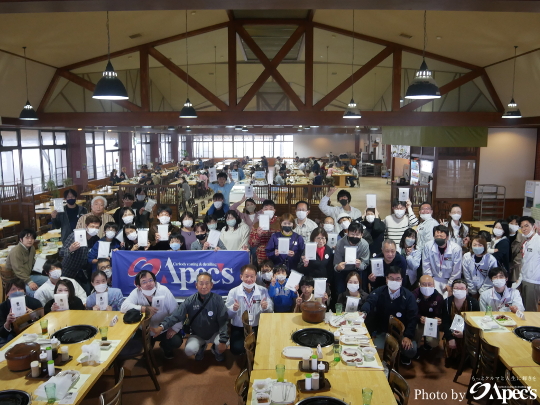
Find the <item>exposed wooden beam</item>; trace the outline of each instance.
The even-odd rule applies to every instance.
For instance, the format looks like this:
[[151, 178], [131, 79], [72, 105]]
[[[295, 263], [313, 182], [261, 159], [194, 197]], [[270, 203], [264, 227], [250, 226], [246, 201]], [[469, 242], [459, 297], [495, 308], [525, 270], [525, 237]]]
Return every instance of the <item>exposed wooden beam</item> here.
[[228, 109], [227, 103], [225, 103], [200, 83], [190, 76], [182, 69], [172, 62], [165, 56], [160, 52], [154, 48], [149, 48], [148, 51], [150, 56], [151, 56], [183, 81], [188, 83], [191, 88], [192, 88], [200, 94], [207, 100], [213, 104], [218, 108], [223, 111]]
[[[450, 82], [444, 85], [439, 88], [441, 97], [442, 96], [459, 87], [469, 82], [482, 75], [484, 71], [482, 67], [473, 71], [469, 72]], [[418, 108], [434, 100], [415, 100], [405, 105], [401, 109], [401, 111], [413, 111]]]
[[395, 49], [389, 46], [385, 48], [360, 68], [353, 73], [353, 75], [347, 78], [314, 105], [312, 110], [321, 110], [329, 104], [346, 90], [351, 87], [352, 84], [359, 80], [385, 59], [392, 54]]
[[38, 107], [37, 112], [43, 112], [45, 108], [48, 104], [57, 85], [60, 78], [60, 77], [59, 73], [57, 68], [54, 74], [43, 97], [42, 98]]
[[230, 21], [231, 21], [235, 20], [234, 11], [232, 10], [226, 10], [227, 16], [229, 20]]
[[501, 114], [504, 113], [505, 109], [487, 73], [484, 68], [484, 71], [482, 75], [482, 79], [496, 108]]
[[283, 18], [249, 18], [245, 19], [235, 19], [235, 23], [242, 25], [301, 25], [305, 23], [307, 19]]
[[391, 107], [392, 111], [397, 111], [400, 109], [401, 91], [402, 64], [402, 49], [395, 49], [393, 53], [392, 80]]
[[308, 15], [307, 20], [311, 22], [312, 22], [315, 14], [315, 9], [310, 9], [308, 13]]
[[[141, 48], [146, 47], [154, 47], [184, 39], [214, 31], [228, 27], [229, 22], [224, 22], [184, 33], [168, 37], [136, 46], [113, 52], [109, 55], [111, 59], [117, 57], [140, 51]], [[100, 62], [107, 61], [108, 57], [106, 54], [78, 62], [62, 67], [65, 70], [72, 70]]]
[[[62, 69], [58, 69], [58, 74], [63, 77], [72, 82], [92, 92], [93, 92], [95, 88], [95, 84], [71, 72]], [[133, 112], [142, 111], [141, 107], [127, 100], [114, 100], [112, 102], [125, 108]]]
[[149, 88], [150, 84], [149, 69], [149, 57], [148, 48], [144, 47], [139, 51], [140, 61], [140, 88], [141, 106], [144, 111], [150, 111], [150, 92]]
[[235, 24], [229, 24], [228, 29], [228, 78], [229, 108], [235, 108], [237, 104], [237, 88], [238, 84], [237, 69], [237, 49], [236, 32], [236, 28]]
[[314, 31], [313, 24], [309, 23], [306, 24], [305, 39], [305, 95], [304, 97], [306, 108], [311, 108], [313, 105], [314, 82], [313, 84], [314, 76], [313, 66], [314, 46]]

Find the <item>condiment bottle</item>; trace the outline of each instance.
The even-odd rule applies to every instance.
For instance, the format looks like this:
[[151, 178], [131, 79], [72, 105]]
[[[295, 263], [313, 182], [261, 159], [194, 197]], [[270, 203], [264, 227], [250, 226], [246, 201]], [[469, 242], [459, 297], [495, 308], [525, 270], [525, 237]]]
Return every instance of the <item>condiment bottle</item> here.
[[324, 382], [324, 378], [325, 366], [321, 361], [318, 365], [318, 372], [320, 376], [320, 380], [323, 380]]
[[47, 373], [47, 353], [44, 351], [43, 350], [39, 356], [40, 366], [40, 367], [43, 373]]
[[52, 350], [51, 346], [47, 346], [49, 347], [46, 347], [46, 350], [47, 360], [51, 360], [53, 359], [52, 356]]
[[340, 340], [340, 333], [339, 331], [335, 331], [334, 334], [334, 344], [339, 344]]
[[319, 390], [319, 385], [320, 381], [319, 377], [319, 373], [315, 373], [317, 372], [313, 373], [312, 374], [312, 380], [311, 378], [312, 388], [314, 390]]
[[40, 367], [40, 363], [37, 361], [32, 361], [31, 364], [31, 375], [34, 379], [35, 378], [39, 377], [41, 372]]
[[58, 339], [53, 337], [51, 340], [52, 354], [52, 358], [55, 359], [58, 355], [58, 350], [60, 343], [58, 340]]
[[312, 355], [311, 358], [311, 368], [313, 371], [317, 371], [318, 367], [317, 362], [317, 355]]
[[61, 352], [61, 358], [62, 362], [66, 362], [69, 361], [69, 350], [68, 346], [62, 346], [60, 350]]
[[310, 361], [310, 356], [306, 354], [306, 355], [303, 356], [302, 368], [305, 370], [309, 370], [310, 366], [309, 359]]
[[310, 374], [306, 374], [305, 379], [305, 390], [311, 390], [312, 388], [312, 375]]
[[47, 363], [48, 375], [51, 377], [55, 375], [55, 373], [54, 360], [49, 360]]

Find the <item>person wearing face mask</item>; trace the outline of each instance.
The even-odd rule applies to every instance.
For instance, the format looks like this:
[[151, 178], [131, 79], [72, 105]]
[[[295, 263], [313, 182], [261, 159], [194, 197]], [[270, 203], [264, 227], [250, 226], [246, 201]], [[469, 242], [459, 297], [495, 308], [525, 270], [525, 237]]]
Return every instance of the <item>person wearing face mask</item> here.
[[536, 231], [535, 219], [528, 216], [524, 216], [519, 219], [520, 228], [525, 240], [522, 245], [521, 252], [523, 258], [520, 278], [522, 286], [522, 293], [526, 311], [538, 312], [538, 303], [540, 299], [540, 236]]
[[214, 215], [205, 215], [203, 221], [207, 226], [209, 230], [218, 230], [218, 226], [217, 217]]
[[[397, 251], [397, 247], [394, 241], [390, 239], [386, 239], [383, 243], [382, 248], [382, 253], [375, 258], [383, 258], [383, 269], [387, 269], [390, 267], [397, 267], [401, 269], [404, 288], [405, 287], [410, 289], [409, 281], [406, 273], [407, 267], [406, 259]], [[374, 289], [385, 284], [385, 276], [376, 276], [372, 271], [370, 261], [370, 266], [362, 275], [368, 278], [362, 280], [364, 285], [368, 286], [368, 280], [371, 285], [372, 289]]]
[[332, 207], [328, 205], [330, 198], [335, 192], [337, 189], [336, 187], [332, 187], [329, 191], [326, 196], [322, 198], [320, 202], [319, 207], [322, 213], [333, 218], [335, 222], [335, 232], [338, 233], [342, 230], [339, 226], [338, 221], [340, 214], [346, 213], [352, 219], [361, 218], [362, 214], [360, 210], [351, 206], [350, 205], [351, 199], [351, 195], [348, 191], [344, 190], [340, 190], [337, 195], [338, 207]]
[[121, 210], [122, 210], [121, 218], [120, 219], [121, 223], [116, 222], [120, 229], [124, 227], [124, 225], [131, 225], [135, 223], [135, 213], [133, 209], [128, 207], [124, 208], [116, 211], [115, 214]]
[[382, 253], [382, 242], [384, 241], [384, 237], [386, 229], [385, 223], [379, 218], [379, 214], [376, 208], [367, 208], [363, 219], [361, 222], [364, 227], [371, 235], [373, 242], [369, 244], [370, 250], [370, 255], [373, 256]]
[[306, 201], [298, 201], [296, 204], [296, 217], [294, 221], [295, 225], [294, 232], [300, 235], [304, 240], [308, 240], [313, 230], [318, 227], [316, 223], [307, 216], [310, 214], [309, 205]]
[[53, 229], [61, 228], [61, 239], [63, 243], [76, 227], [78, 221], [81, 216], [87, 213], [87, 209], [84, 207], [76, 204], [78, 193], [73, 189], [67, 189], [64, 193], [64, 198], [67, 204], [64, 208], [64, 212], [59, 213], [55, 210], [52, 211], [51, 216]]
[[334, 256], [333, 249], [326, 245], [326, 243], [328, 236], [327, 232], [321, 228], [315, 228], [311, 234], [309, 240], [317, 244], [316, 249], [316, 260], [308, 260], [305, 256], [305, 250], [297, 267], [297, 271], [309, 277], [316, 278], [327, 278], [327, 292], [330, 293], [330, 288], [333, 284], [334, 274], [334, 268], [333, 264]]
[[467, 282], [463, 279], [455, 279], [452, 284], [452, 295], [444, 300], [442, 311], [442, 328], [443, 334], [445, 355], [446, 359], [445, 364], [447, 368], [458, 364], [462, 356], [462, 352], [464, 349], [463, 336], [463, 332], [450, 329], [456, 315], [464, 316], [463, 312], [472, 311], [480, 311], [479, 302], [475, 299], [467, 294]]
[[96, 304], [97, 294], [107, 293], [107, 303], [108, 301], [107, 311], [120, 311], [122, 305], [125, 299], [120, 289], [111, 287], [108, 284], [108, 278], [105, 272], [98, 270], [91, 275], [91, 282], [93, 289], [92, 293], [88, 297], [86, 301], [86, 308], [90, 310], [100, 311], [100, 306]]
[[80, 298], [83, 303], [85, 303], [87, 299], [87, 295], [85, 291], [76, 280], [65, 277], [62, 277], [62, 263], [56, 260], [47, 260], [43, 266], [42, 274], [49, 277], [49, 280], [46, 282], [35, 292], [34, 297], [40, 301], [44, 305], [49, 301], [54, 298], [54, 289], [59, 280], [67, 280], [71, 281], [74, 287], [76, 296]]
[[273, 301], [275, 313], [287, 313], [292, 312], [297, 296], [297, 292], [284, 288], [287, 281], [287, 270], [285, 266], [281, 265], [275, 267], [273, 270], [273, 275], [268, 292]]
[[406, 272], [408, 280], [408, 284], [412, 290], [417, 287], [419, 278], [422, 274], [421, 264], [422, 252], [416, 248], [417, 233], [414, 229], [408, 228], [403, 234], [399, 246], [401, 255], [406, 258], [407, 266]]
[[507, 221], [509, 229], [509, 233], [507, 237], [510, 243], [512, 250], [512, 256], [513, 254], [513, 246], [512, 246], [515, 241], [520, 234], [519, 229], [519, 216], [515, 215], [510, 215], [507, 219]]
[[96, 242], [88, 254], [88, 262], [92, 267], [92, 272], [96, 271], [96, 267], [98, 259], [98, 255], [100, 242], [109, 242], [109, 257], [113, 251], [120, 249], [120, 241], [116, 237], [119, 231], [119, 228], [117, 224], [113, 222], [105, 224], [105, 237], [101, 238], [97, 244]]
[[170, 245], [169, 238], [171, 234], [180, 234], [180, 230], [177, 226], [170, 224], [171, 220], [172, 212], [171, 208], [166, 206], [162, 206], [157, 209], [157, 215], [158, 223], [162, 225], [168, 225], [168, 236], [167, 240], [161, 240], [161, 235], [159, 234], [157, 224], [152, 226], [149, 231], [148, 238], [151, 245], [150, 250], [170, 250]]
[[86, 310], [85, 306], [81, 299], [76, 296], [74, 286], [70, 280], [64, 279], [66, 280], [60, 280], [56, 283], [53, 294], [53, 298], [47, 302], [44, 306], [44, 313], [47, 314], [52, 311], [55, 312], [61, 310], [59, 305], [55, 302], [54, 295], [59, 294], [64, 294], [67, 296], [68, 308], [70, 310]]
[[493, 237], [492, 237], [488, 247], [488, 253], [492, 254], [498, 262], [498, 263], [502, 264], [507, 271], [508, 272], [510, 268], [510, 258], [511, 254], [510, 249], [510, 243], [507, 237], [509, 234], [509, 230], [508, 223], [504, 220], [496, 220], [493, 226]]
[[461, 247], [465, 249], [467, 248], [470, 240], [469, 235], [469, 227], [461, 222], [462, 210], [459, 204], [452, 204], [450, 212], [450, 218], [446, 221], [441, 221], [441, 225], [442, 224], [449, 227], [450, 237], [450, 241], [454, 242]]
[[[135, 276], [135, 283], [136, 287], [122, 303], [120, 311], [124, 313], [131, 309], [135, 309], [143, 314], [150, 317], [150, 332], [152, 345], [158, 340], [164, 353], [165, 360], [174, 358], [174, 349], [180, 348], [183, 339], [179, 333], [183, 325], [181, 322], [171, 325], [168, 328], [156, 333], [156, 328], [170, 315], [174, 313], [178, 306], [175, 298], [168, 288], [156, 281], [156, 276], [151, 272], [146, 270], [142, 270]], [[162, 297], [159, 308], [154, 307], [153, 297]], [[140, 330], [135, 335], [135, 339], [141, 339]]]
[[133, 207], [135, 202], [135, 196], [130, 193], [125, 193], [122, 198], [122, 202], [123, 206], [115, 211], [113, 215], [114, 220], [121, 228], [125, 224], [134, 223], [136, 214], [135, 213], [135, 208]]
[[97, 216], [89, 215], [85, 217], [86, 239], [87, 246], [81, 246], [79, 242], [75, 242], [74, 232], [68, 237], [59, 252], [60, 257], [62, 257], [62, 276], [71, 278], [76, 280], [86, 292], [88, 295], [90, 292], [89, 276], [91, 272], [91, 266], [88, 262], [88, 253], [99, 240], [98, 234], [101, 225], [101, 221]]
[[516, 282], [520, 279], [522, 263], [523, 256], [521, 253], [521, 248], [526, 239], [520, 231], [519, 220], [521, 218], [516, 215], [513, 215], [508, 218], [507, 222], [509, 223], [509, 234], [508, 238], [511, 244], [511, 252], [510, 267], [509, 278], [511, 282]]
[[98, 259], [97, 267], [97, 271], [101, 271], [106, 274], [107, 278], [107, 283], [108, 281], [109, 286], [112, 285], [112, 267], [111, 262], [109, 258], [102, 258]]
[[186, 211], [181, 215], [179, 220], [181, 224], [181, 234], [184, 238], [187, 250], [191, 250], [191, 244], [196, 240], [196, 236], [194, 231], [193, 226], [195, 222], [195, 219], [192, 213]]
[[227, 213], [226, 220], [226, 226], [221, 231], [220, 240], [226, 248], [228, 250], [248, 250], [248, 243], [250, 231], [249, 227], [243, 223], [237, 212], [232, 210]]
[[171, 233], [171, 234], [169, 238], [169, 251], [174, 251], [187, 250], [184, 238], [180, 233]]
[[[194, 225], [194, 231], [196, 236], [196, 240], [191, 244], [191, 250], [212, 250], [212, 248], [207, 241], [210, 231], [205, 223], [199, 222]], [[218, 246], [213, 249], [214, 251], [223, 250], [228, 250], [220, 239], [218, 242]]]
[[138, 228], [149, 228], [148, 221], [151, 216], [151, 212], [146, 211], [145, 207], [147, 203], [147, 195], [145, 189], [138, 187], [135, 192], [135, 201], [132, 205], [132, 209], [136, 212], [135, 223]]
[[129, 250], [133, 251], [142, 250], [148, 250], [151, 245], [148, 244], [144, 247], [138, 245], [138, 230], [134, 224], [130, 224], [123, 227], [123, 241], [124, 241], [121, 245], [121, 250]]
[[489, 270], [498, 266], [497, 261], [488, 251], [487, 246], [487, 241], [481, 236], [476, 236], [472, 238], [471, 247], [471, 251], [464, 254], [462, 259], [463, 273], [463, 278], [466, 280], [469, 294], [476, 298], [486, 290], [492, 288], [491, 280], [488, 276]]
[[402, 365], [411, 365], [411, 359], [415, 357], [417, 352], [417, 345], [414, 340], [418, 318], [418, 307], [414, 294], [402, 286], [402, 282], [401, 269], [397, 267], [389, 267], [386, 271], [386, 285], [379, 287], [370, 293], [366, 301], [361, 307], [361, 311], [367, 315], [366, 320], [366, 325], [373, 339], [373, 342], [378, 349], [384, 349], [385, 336], [388, 331], [389, 317], [392, 316], [401, 321], [405, 327], [403, 334], [403, 338], [400, 344], [401, 348], [400, 355]]
[[[287, 213], [280, 216], [281, 232], [275, 232], [271, 237], [266, 246], [266, 255], [276, 266], [283, 264], [286, 266], [288, 271], [297, 267], [302, 253], [305, 247], [303, 238], [293, 231], [294, 218], [291, 214]], [[289, 250], [287, 254], [280, 254], [278, 249], [279, 243], [279, 238], [289, 238]]]
[[340, 213], [337, 219], [338, 226], [341, 228], [338, 234], [338, 235], [340, 239], [347, 235], [347, 231], [352, 221], [348, 213]]
[[346, 289], [343, 293], [339, 294], [337, 298], [336, 303], [344, 305], [342, 306], [346, 309], [347, 297], [351, 297], [360, 298], [357, 310], [360, 311], [361, 307], [366, 300], [369, 294], [361, 288], [361, 280], [360, 276], [357, 272], [353, 271], [347, 275], [346, 280]]
[[326, 292], [322, 298], [315, 298], [313, 293], [314, 291], [315, 282], [313, 278], [308, 276], [304, 276], [300, 281], [297, 292], [298, 296], [297, 295], [296, 301], [293, 312], [296, 313], [301, 313], [302, 311], [301, 306], [303, 302], [316, 301], [321, 303], [326, 306], [328, 302], [328, 295]]
[[264, 200], [262, 210], [259, 216], [266, 215], [270, 217], [270, 225], [269, 230], [263, 230], [259, 225], [259, 221], [255, 222], [250, 233], [248, 243], [251, 249], [249, 250], [255, 249], [256, 261], [259, 265], [263, 262], [269, 259], [266, 253], [266, 247], [273, 233], [280, 230], [281, 221], [275, 215], [275, 203], [271, 200]]
[[[245, 193], [243, 197], [240, 201], [235, 203], [230, 206], [230, 210], [233, 210], [237, 212], [243, 223], [247, 225], [251, 230], [254, 224], [257, 220], [262, 211], [256, 212], [256, 204], [255, 199], [251, 198], [246, 198]], [[239, 211], [238, 208], [242, 203], [245, 203], [245, 207], [243, 211]]]
[[417, 230], [418, 237], [417, 242], [418, 249], [422, 250], [429, 242], [433, 241], [433, 230], [440, 222], [432, 217], [433, 211], [431, 204], [427, 202], [421, 204], [419, 212], [420, 213], [421, 223], [418, 225]]
[[[434, 288], [434, 281], [432, 277], [428, 275], [423, 275], [419, 281], [420, 286], [414, 290], [412, 292], [416, 300], [418, 307], [419, 320], [416, 329], [415, 339], [417, 346], [421, 347], [426, 351], [428, 351], [439, 346], [439, 334], [442, 321], [442, 310], [444, 299], [442, 295]], [[429, 318], [437, 320], [437, 338], [427, 336], [423, 336], [426, 318]], [[422, 340], [424, 340], [423, 346], [421, 346]]]
[[221, 193], [215, 193], [213, 197], [213, 204], [209, 208], [206, 215], [214, 215], [217, 219], [218, 223], [217, 230], [221, 230], [225, 226], [226, 222], [226, 216], [230, 209], [229, 205], [224, 202], [224, 195]]
[[99, 218], [101, 222], [101, 226], [99, 229], [98, 235], [101, 239], [105, 235], [105, 231], [104, 227], [106, 223], [115, 222], [113, 216], [104, 211], [107, 206], [107, 200], [101, 196], [97, 196], [92, 199], [91, 204], [91, 212], [80, 216], [78, 221], [76, 225], [76, 229], [81, 229], [85, 228], [86, 221], [86, 217], [90, 215], [95, 216]]
[[273, 268], [274, 266], [272, 261], [268, 260], [264, 262], [263, 262], [261, 266], [260, 265], [260, 270], [257, 274], [256, 283], [259, 285], [268, 289], [273, 278], [274, 277], [273, 272]]
[[[208, 186], [216, 193], [220, 193], [224, 196], [223, 203], [229, 206], [229, 198], [230, 192], [236, 183], [234, 182], [230, 173], [229, 173], [228, 177], [225, 172], [221, 172], [217, 174], [217, 183], [212, 183]], [[227, 182], [229, 176], [230, 182]]]
[[411, 201], [402, 202], [396, 199], [392, 202], [392, 208], [393, 214], [385, 217], [384, 221], [386, 228], [385, 239], [392, 239], [396, 244], [400, 242], [402, 236], [406, 229], [414, 227], [418, 224], [418, 220], [414, 214]]
[[523, 312], [525, 309], [520, 292], [516, 289], [508, 287], [506, 285], [508, 278], [508, 272], [502, 267], [495, 267], [489, 271], [488, 275], [494, 287], [481, 293], [480, 298], [480, 311], [486, 311], [487, 306], [491, 306], [492, 310], [495, 311], [509, 312], [516, 313], [518, 310]]
[[227, 307], [228, 315], [231, 320], [230, 349], [234, 355], [239, 355], [245, 353], [244, 342], [244, 329], [242, 319], [242, 315], [246, 310], [248, 313], [248, 321], [256, 335], [257, 335], [260, 313], [273, 313], [273, 302], [268, 293], [266, 288], [256, 284], [257, 271], [255, 266], [251, 264], [243, 265], [240, 271], [240, 278], [242, 283], [229, 291], [225, 305]]

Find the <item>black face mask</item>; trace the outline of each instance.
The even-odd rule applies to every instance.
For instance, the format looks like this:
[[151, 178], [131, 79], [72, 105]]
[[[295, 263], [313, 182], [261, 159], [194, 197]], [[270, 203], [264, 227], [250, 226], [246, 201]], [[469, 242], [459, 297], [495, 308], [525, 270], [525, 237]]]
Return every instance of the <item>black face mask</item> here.
[[440, 247], [444, 246], [446, 242], [446, 239], [439, 238], [435, 238], [435, 243]]
[[202, 241], [203, 240], [206, 238], [207, 234], [206, 233], [204, 234], [200, 234], [196, 235], [196, 237], [197, 239]]
[[354, 237], [348, 236], [348, 239], [351, 244], [355, 245], [359, 243], [361, 239], [360, 237]]
[[282, 228], [283, 232], [288, 233], [292, 232], [292, 226], [283, 226]]
[[339, 201], [342, 206], [346, 206], [348, 203], [348, 199], [344, 198], [346, 199], [340, 199]]
[[67, 199], [66, 201], [68, 205], [75, 205], [76, 203], [76, 199]]

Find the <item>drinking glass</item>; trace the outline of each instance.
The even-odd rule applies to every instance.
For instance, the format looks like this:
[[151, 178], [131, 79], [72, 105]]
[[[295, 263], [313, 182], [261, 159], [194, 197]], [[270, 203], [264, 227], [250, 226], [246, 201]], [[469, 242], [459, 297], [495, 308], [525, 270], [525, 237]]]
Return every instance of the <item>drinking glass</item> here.
[[490, 316], [491, 318], [492, 314], [492, 307], [488, 305], [486, 308], [485, 314], [486, 316]]
[[101, 326], [103, 327], [99, 327], [99, 329], [102, 341], [106, 341], [107, 340], [108, 330], [108, 326]]
[[340, 360], [340, 345], [338, 344], [334, 344], [334, 351], [333, 349], [334, 355], [334, 360], [335, 362], [339, 362]]
[[56, 384], [54, 383], [49, 383], [45, 385], [45, 390], [47, 398], [47, 403], [49, 404], [53, 404], [56, 400]]
[[41, 319], [40, 321], [41, 331], [42, 335], [47, 335], [48, 333], [48, 319]]
[[363, 388], [362, 391], [363, 405], [371, 405], [372, 396], [373, 394], [373, 390], [369, 388]]
[[281, 364], [276, 365], [277, 382], [284, 382], [285, 369], [285, 365]]
[[336, 311], [336, 315], [338, 316], [342, 315], [343, 309], [343, 304], [339, 303], [336, 303], [335, 305]]

